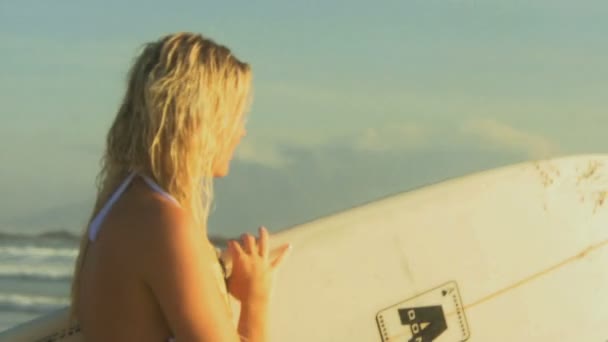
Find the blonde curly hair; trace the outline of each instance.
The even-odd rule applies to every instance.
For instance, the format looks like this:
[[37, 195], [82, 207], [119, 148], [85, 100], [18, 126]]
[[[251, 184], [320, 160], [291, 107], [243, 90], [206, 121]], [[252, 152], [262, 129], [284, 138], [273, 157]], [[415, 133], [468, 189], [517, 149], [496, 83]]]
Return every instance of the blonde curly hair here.
[[[118, 185], [131, 171], [146, 173], [191, 213], [195, 222], [205, 228], [213, 197], [213, 161], [229, 149], [229, 143], [239, 132], [250, 103], [252, 73], [249, 65], [238, 60], [228, 48], [198, 34], [188, 33], [176, 33], [146, 44], [130, 69], [127, 88], [124, 98], [106, 138], [106, 148], [101, 162], [102, 166], [97, 178], [97, 197], [89, 223], [101, 208]], [[71, 320], [75, 320], [81, 270], [89, 242], [87, 225], [81, 241], [80, 250], [76, 262], [71, 292]]]

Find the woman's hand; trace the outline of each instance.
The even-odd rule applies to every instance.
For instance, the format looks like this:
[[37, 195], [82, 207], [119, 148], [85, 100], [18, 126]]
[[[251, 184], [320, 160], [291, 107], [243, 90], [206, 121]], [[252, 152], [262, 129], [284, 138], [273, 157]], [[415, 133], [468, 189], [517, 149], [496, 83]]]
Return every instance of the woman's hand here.
[[241, 243], [235, 240], [228, 241], [228, 251], [232, 260], [232, 273], [228, 280], [228, 289], [229, 293], [242, 303], [265, 303], [270, 299], [273, 283], [274, 273], [285, 257], [291, 248], [291, 244], [286, 244], [280, 247], [276, 257], [272, 260], [269, 255], [269, 235], [266, 228], [262, 227], [259, 230], [259, 238], [258, 242], [251, 234], [244, 234], [241, 238]]

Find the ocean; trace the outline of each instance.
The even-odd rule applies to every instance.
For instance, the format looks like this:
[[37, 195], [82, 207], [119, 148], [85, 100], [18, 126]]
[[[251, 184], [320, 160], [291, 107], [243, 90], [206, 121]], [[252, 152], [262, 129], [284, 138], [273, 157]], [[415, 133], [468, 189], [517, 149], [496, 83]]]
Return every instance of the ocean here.
[[29, 235], [0, 233], [0, 331], [67, 305], [73, 268], [77, 255], [79, 239], [76, 235], [62, 231], [58, 231], [35, 235]]
[[[75, 234], [63, 231], [55, 231], [36, 235], [0, 233], [0, 331], [63, 307], [69, 304], [69, 295], [74, 264], [76, 260], [80, 238]], [[226, 248], [227, 238], [210, 236], [210, 241], [219, 248]]]

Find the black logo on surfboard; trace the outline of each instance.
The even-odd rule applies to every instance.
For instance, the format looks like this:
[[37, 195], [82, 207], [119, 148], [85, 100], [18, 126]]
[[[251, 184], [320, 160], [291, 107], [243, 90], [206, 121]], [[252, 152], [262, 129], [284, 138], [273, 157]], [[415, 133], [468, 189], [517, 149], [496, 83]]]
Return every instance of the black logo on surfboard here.
[[443, 333], [447, 330], [447, 325], [442, 306], [438, 305], [439, 306], [433, 306], [399, 309], [398, 311], [402, 325], [409, 325], [412, 336], [408, 342], [432, 342]]
[[376, 318], [383, 342], [443, 342], [466, 341], [470, 336], [457, 285], [454, 281], [428, 291], [394, 305], [379, 312]]

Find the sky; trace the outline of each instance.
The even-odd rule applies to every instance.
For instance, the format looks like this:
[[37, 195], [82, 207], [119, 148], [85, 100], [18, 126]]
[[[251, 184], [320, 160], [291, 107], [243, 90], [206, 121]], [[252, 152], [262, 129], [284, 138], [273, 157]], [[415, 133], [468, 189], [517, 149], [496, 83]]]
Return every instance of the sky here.
[[229, 46], [238, 57], [253, 65], [255, 94], [247, 135], [239, 148], [229, 176], [217, 182], [217, 199], [209, 230], [214, 234], [232, 236], [264, 224], [274, 231], [385, 196], [446, 179], [517, 162], [582, 153], [596, 153], [608, 150], [608, 115], [604, 102], [608, 88], [607, 1], [509, 0], [292, 1], [236, 2], [111, 0], [92, 3], [80, 1], [0, 0], [0, 231], [39, 232], [53, 230], [80, 231], [89, 213], [105, 134], [113, 118], [124, 89], [126, 73], [141, 44], [175, 31], [197, 31]]

